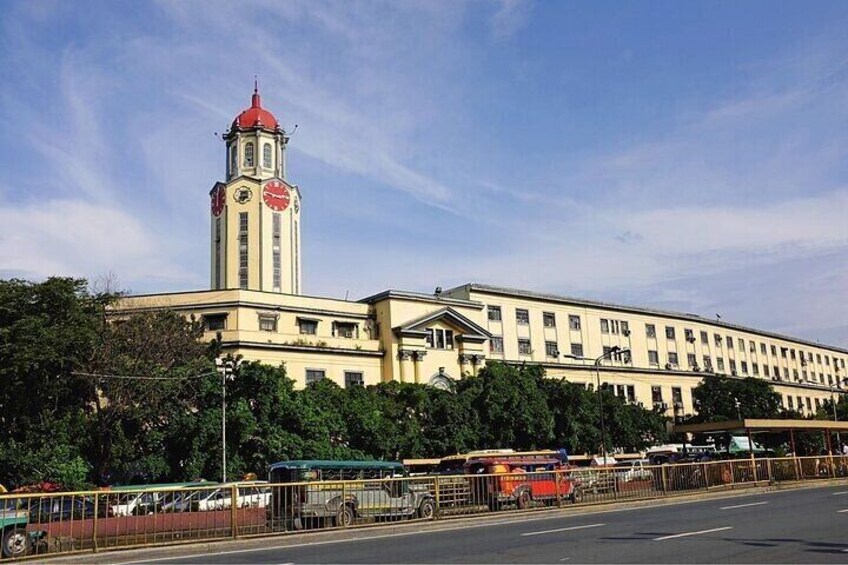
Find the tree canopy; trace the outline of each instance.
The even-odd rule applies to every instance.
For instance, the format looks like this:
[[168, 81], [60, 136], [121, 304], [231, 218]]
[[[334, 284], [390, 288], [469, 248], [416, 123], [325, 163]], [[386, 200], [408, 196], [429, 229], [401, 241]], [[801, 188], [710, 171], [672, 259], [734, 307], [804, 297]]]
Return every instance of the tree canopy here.
[[[223, 384], [213, 359], [220, 354], [219, 344], [201, 342], [201, 325], [174, 312], [154, 311], [129, 314], [109, 309], [117, 295], [90, 292], [84, 280], [53, 278], [38, 284], [18, 280], [0, 281], [0, 349], [4, 354], [0, 375], [0, 481], [11, 486], [51, 479], [73, 489], [87, 485], [214, 479], [221, 477]], [[234, 477], [250, 472], [263, 476], [270, 462], [299, 458], [366, 458], [391, 459], [435, 457], [482, 448], [536, 449], [565, 447], [572, 452], [596, 452], [600, 445], [598, 396], [581, 385], [547, 377], [540, 366], [490, 363], [475, 376], [462, 377], [452, 392], [418, 384], [391, 382], [345, 390], [326, 378], [297, 391], [284, 366], [241, 362], [232, 381], [226, 382], [228, 475]], [[627, 403], [604, 390], [604, 413], [607, 424], [607, 449], [617, 446], [636, 451], [665, 438], [665, 420], [661, 413]]]

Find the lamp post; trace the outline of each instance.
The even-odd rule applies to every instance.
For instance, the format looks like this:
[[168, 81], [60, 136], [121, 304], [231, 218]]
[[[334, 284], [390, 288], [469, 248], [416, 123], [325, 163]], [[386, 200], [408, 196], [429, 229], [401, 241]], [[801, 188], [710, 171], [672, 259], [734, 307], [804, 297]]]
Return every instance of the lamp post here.
[[600, 367], [603, 360], [617, 354], [625, 354], [630, 352], [628, 348], [623, 349], [618, 346], [613, 346], [606, 352], [593, 360], [591, 358], [570, 354], [564, 354], [563, 358], [586, 361], [593, 361], [593, 363], [596, 375], [597, 389], [600, 417], [601, 439], [601, 448], [603, 460], [603, 464], [607, 465], [607, 455], [605, 443], [606, 439], [605, 421], [600, 376]]
[[221, 376], [222, 402], [222, 420], [221, 424], [222, 428], [222, 482], [227, 483], [227, 467], [226, 444], [226, 382], [233, 379], [234, 372], [239, 363], [230, 358], [226, 359], [216, 358], [215, 361], [217, 369]]
[[[834, 397], [834, 389], [837, 385], [830, 385], [830, 397], [833, 413], [833, 418], [834, 422], [839, 422], [838, 418], [835, 398]], [[842, 449], [841, 434], [837, 429], [836, 436], [838, 449], [841, 454]], [[844, 383], [848, 382], [848, 379], [844, 379], [840, 382]]]

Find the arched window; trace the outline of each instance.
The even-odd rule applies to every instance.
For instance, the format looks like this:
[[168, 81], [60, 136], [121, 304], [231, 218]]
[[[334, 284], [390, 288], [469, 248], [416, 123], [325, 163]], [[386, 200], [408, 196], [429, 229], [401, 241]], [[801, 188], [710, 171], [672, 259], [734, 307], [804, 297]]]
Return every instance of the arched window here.
[[237, 149], [235, 144], [230, 146], [230, 174], [234, 175], [237, 167]]
[[272, 147], [270, 143], [265, 143], [263, 147], [263, 167], [266, 169], [272, 169]]
[[245, 144], [244, 153], [244, 167], [254, 167], [254, 145], [251, 141]]

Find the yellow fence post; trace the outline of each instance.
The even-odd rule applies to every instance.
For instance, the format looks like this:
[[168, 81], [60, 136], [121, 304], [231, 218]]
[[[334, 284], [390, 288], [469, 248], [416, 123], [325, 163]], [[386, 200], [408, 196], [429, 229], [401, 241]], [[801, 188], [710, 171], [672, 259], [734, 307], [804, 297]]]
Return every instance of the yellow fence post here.
[[437, 475], [434, 479], [435, 488], [434, 486], [435, 506], [435, 514], [434, 518], [438, 519], [441, 515], [440, 484], [439, 478]]
[[557, 507], [561, 507], [561, 487], [560, 489], [561, 472], [557, 470], [554, 471], [555, 483], [555, 490]]
[[667, 466], [664, 464], [662, 464], [661, 467], [662, 482], [663, 494], [665, 495], [668, 490], [668, 483]]
[[97, 533], [98, 527], [99, 503], [100, 496], [97, 494], [95, 494], [94, 499], [94, 514], [93, 521], [92, 544], [93, 552], [98, 552], [98, 537]]
[[238, 519], [237, 515], [238, 507], [238, 485], [231, 485], [231, 534], [233, 538], [238, 538]]

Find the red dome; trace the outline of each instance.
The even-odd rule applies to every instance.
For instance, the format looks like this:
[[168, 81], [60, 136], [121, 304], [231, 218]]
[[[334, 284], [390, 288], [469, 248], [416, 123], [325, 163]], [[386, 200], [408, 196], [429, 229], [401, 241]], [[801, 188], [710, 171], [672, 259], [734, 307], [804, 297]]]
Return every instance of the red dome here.
[[239, 129], [256, 128], [275, 130], [279, 128], [279, 123], [272, 113], [261, 107], [260, 98], [258, 91], [258, 87], [255, 87], [252, 97], [251, 107], [244, 110], [235, 118], [232, 124], [232, 129], [241, 128]]

